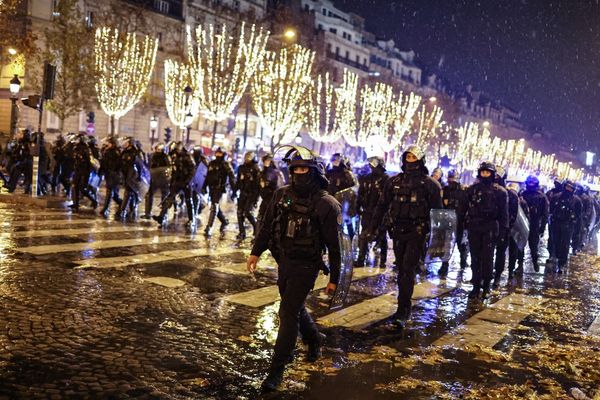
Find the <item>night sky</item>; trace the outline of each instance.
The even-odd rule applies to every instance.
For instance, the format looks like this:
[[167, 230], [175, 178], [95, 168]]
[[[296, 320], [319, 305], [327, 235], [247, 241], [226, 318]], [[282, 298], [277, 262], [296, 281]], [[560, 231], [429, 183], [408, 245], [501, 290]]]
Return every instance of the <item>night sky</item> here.
[[366, 28], [377, 35], [394, 39], [400, 48], [413, 48], [421, 65], [431, 68], [441, 67], [440, 72], [451, 84], [459, 87], [469, 83], [523, 113], [523, 121], [530, 126], [539, 126], [559, 138], [568, 138], [583, 150], [600, 145], [600, 8], [597, 0], [491, 0], [483, 1], [455, 0], [338, 0], [334, 3], [344, 11], [354, 12], [366, 18]]

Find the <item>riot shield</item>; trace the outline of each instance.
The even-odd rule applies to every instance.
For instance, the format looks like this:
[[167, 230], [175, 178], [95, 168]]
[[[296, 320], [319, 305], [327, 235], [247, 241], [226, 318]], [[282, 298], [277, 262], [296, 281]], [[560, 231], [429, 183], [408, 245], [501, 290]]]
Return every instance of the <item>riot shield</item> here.
[[455, 244], [456, 239], [457, 219], [455, 210], [449, 209], [432, 209], [430, 212], [430, 222], [431, 226], [429, 243], [425, 259], [426, 264], [440, 261], [445, 262], [450, 260]]
[[150, 172], [151, 172], [151, 183], [154, 188], [159, 189], [163, 191], [167, 191], [170, 185], [171, 177], [172, 173], [172, 169], [169, 165], [164, 167], [160, 167], [152, 168]]
[[348, 293], [349, 292], [353, 273], [352, 242], [349, 236], [345, 232], [340, 233], [341, 258], [342, 262], [341, 261], [340, 275], [337, 287], [335, 292], [331, 299], [329, 310], [336, 310], [343, 307]]
[[99, 188], [102, 181], [102, 176], [97, 173], [97, 171], [92, 170], [89, 176], [88, 182], [88, 186], [92, 189], [95, 194]]
[[190, 181], [190, 186], [193, 192], [200, 193], [205, 182], [208, 170], [207, 166], [203, 163], [199, 163], [196, 168], [196, 172], [191, 182]]
[[353, 218], [358, 214], [357, 209], [357, 193], [354, 187], [348, 188], [337, 192], [334, 197], [341, 204], [343, 216]]
[[515, 221], [511, 230], [511, 236], [517, 245], [520, 250], [524, 249], [528, 241], [529, 235], [529, 223], [527, 217], [519, 204], [517, 217]]
[[595, 207], [592, 206], [591, 211], [590, 223], [588, 229], [588, 233], [593, 231], [594, 228], [596, 224], [596, 221], [597, 217]]
[[144, 198], [149, 189], [150, 181], [150, 171], [145, 164], [141, 163], [139, 172], [137, 171], [138, 167], [137, 165], [129, 171], [127, 175], [126, 182], [129, 187], [133, 190], [140, 199]]

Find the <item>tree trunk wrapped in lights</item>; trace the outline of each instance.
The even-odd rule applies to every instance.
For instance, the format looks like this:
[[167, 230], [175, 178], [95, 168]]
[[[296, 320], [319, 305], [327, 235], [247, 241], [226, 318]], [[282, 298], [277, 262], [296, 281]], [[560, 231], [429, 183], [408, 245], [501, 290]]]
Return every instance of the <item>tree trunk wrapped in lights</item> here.
[[[168, 115], [173, 124], [179, 127], [182, 132], [187, 128], [189, 115], [193, 118], [197, 116], [199, 108], [200, 100], [198, 96], [198, 83], [195, 74], [193, 74], [189, 66], [172, 60], [165, 60], [164, 64], [165, 70], [165, 100]], [[186, 87], [190, 87], [193, 91], [189, 95], [185, 93]]]
[[284, 48], [277, 52], [268, 52], [260, 64], [256, 75], [252, 82], [253, 97], [255, 108], [262, 124], [271, 135], [271, 145], [272, 149], [278, 145], [292, 141], [296, 136], [303, 124], [302, 106], [305, 100], [306, 92], [311, 82], [310, 75], [314, 59], [314, 52], [298, 45], [294, 45], [288, 49]]
[[136, 105], [146, 91], [155, 64], [158, 40], [145, 36], [141, 40], [133, 33], [120, 32], [116, 29], [101, 27], [96, 30], [95, 41], [95, 62], [98, 79], [96, 86], [97, 97], [102, 109], [111, 119], [111, 135], [115, 134], [114, 127], [114, 121], [124, 115]]
[[434, 105], [431, 111], [427, 111], [425, 103], [417, 115], [417, 139], [415, 144], [421, 147], [425, 147], [428, 141], [437, 139], [437, 131], [440, 126], [442, 121], [443, 111], [440, 107]]
[[[215, 128], [219, 122], [229, 117], [239, 102], [265, 54], [265, 48], [270, 34], [253, 25], [248, 30], [243, 22], [237, 36], [232, 34], [224, 23], [220, 31], [216, 32], [212, 25], [196, 27], [194, 39], [189, 26], [187, 32], [187, 44], [188, 60], [192, 71], [199, 83], [198, 87], [200, 103], [200, 110], [207, 119], [215, 121]], [[213, 143], [215, 133], [213, 131]]]
[[380, 83], [378, 83], [373, 87], [366, 86], [361, 90], [360, 99], [360, 111], [359, 115], [357, 141], [363, 146], [366, 145], [368, 140], [374, 140], [380, 143], [389, 143], [390, 139], [393, 135], [393, 129], [395, 114], [396, 114], [393, 90], [391, 86]]

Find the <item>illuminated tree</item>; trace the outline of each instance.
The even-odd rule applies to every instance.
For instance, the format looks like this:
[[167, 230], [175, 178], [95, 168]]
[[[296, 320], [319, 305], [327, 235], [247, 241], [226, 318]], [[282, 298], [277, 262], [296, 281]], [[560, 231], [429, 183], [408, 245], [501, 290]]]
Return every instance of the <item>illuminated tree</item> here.
[[[165, 100], [168, 115], [173, 124], [179, 127], [183, 132], [190, 122], [190, 118], [194, 118], [198, 113], [200, 100], [198, 97], [198, 83], [190, 69], [187, 65], [171, 60], [164, 61], [165, 73]], [[192, 89], [190, 93], [186, 93], [186, 88]]]
[[417, 138], [415, 144], [421, 147], [425, 147], [429, 141], [437, 139], [437, 131], [442, 122], [443, 111], [439, 106], [434, 105], [430, 112], [428, 111], [426, 106], [424, 103], [417, 115]]
[[98, 78], [96, 85], [96, 93], [101, 107], [111, 120], [111, 135], [115, 134], [115, 119], [119, 119], [135, 106], [147, 89], [156, 58], [156, 53], [158, 45], [158, 40], [145, 36], [141, 40], [133, 33], [127, 33], [104, 27], [96, 29], [95, 46], [95, 61]]
[[196, 27], [194, 39], [189, 26], [187, 32], [188, 63], [199, 84], [200, 111], [208, 119], [214, 121], [213, 143], [216, 132], [217, 123], [229, 117], [239, 102], [265, 54], [265, 47], [268, 40], [269, 33], [253, 25], [249, 29], [242, 23], [237, 36], [230, 32], [224, 23], [220, 31], [216, 32], [212, 25]]
[[252, 89], [255, 108], [262, 124], [271, 135], [271, 145], [272, 149], [280, 144], [290, 142], [295, 138], [303, 124], [302, 109], [307, 90], [311, 83], [310, 75], [314, 59], [314, 51], [295, 45], [290, 48], [285, 48], [276, 53], [268, 52], [260, 64], [256, 75], [252, 82]]

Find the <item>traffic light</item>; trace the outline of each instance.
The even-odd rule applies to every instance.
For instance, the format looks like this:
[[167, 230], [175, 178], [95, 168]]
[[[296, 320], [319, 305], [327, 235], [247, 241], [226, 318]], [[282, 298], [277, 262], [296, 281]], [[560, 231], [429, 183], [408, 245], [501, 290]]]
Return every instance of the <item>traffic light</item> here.
[[37, 110], [40, 110], [41, 102], [41, 96], [39, 95], [30, 95], [26, 98], [22, 99], [23, 104], [29, 107], [33, 108]]
[[46, 63], [44, 66], [43, 85], [43, 95], [45, 100], [52, 100], [54, 97], [54, 93], [56, 70], [56, 66]]

